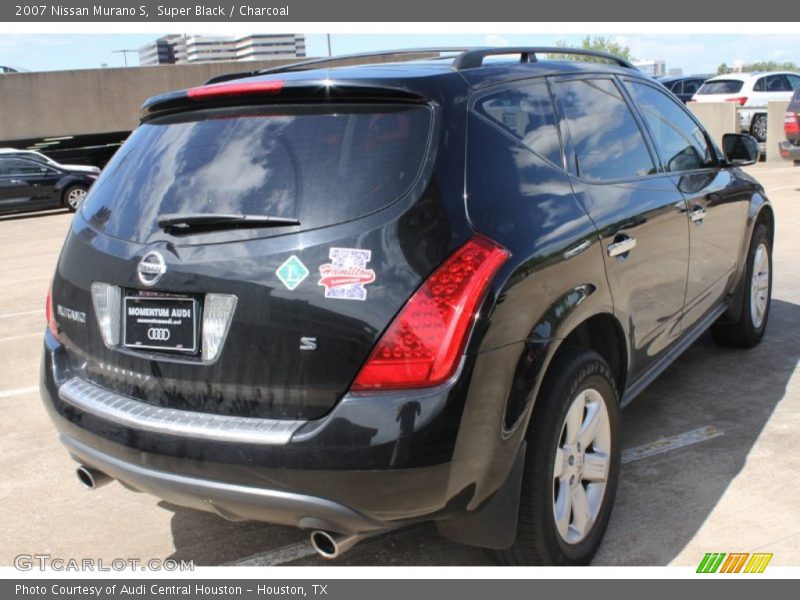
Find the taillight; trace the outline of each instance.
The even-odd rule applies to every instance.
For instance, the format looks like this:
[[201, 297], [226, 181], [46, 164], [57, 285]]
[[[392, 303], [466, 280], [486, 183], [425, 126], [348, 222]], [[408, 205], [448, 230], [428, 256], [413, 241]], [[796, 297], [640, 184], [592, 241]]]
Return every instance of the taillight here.
[[55, 313], [52, 298], [52, 284], [48, 289], [46, 300], [46, 305], [45, 309], [46, 315], [46, 321], [49, 329], [54, 336], [58, 339], [59, 335], [57, 324], [55, 318]]
[[276, 93], [281, 91], [284, 85], [283, 80], [270, 80], [266, 81], [257, 81], [222, 83], [195, 87], [187, 90], [188, 97], [194, 99], [236, 95], [241, 95], [261, 93]]
[[798, 120], [798, 114], [791, 111], [785, 112], [784, 130], [786, 134], [800, 135], [800, 123]]
[[433, 386], [447, 381], [455, 372], [480, 303], [493, 277], [509, 256], [509, 252], [487, 238], [476, 236], [462, 246], [437, 269], [412, 296], [385, 332], [357, 376], [352, 386], [352, 390], [401, 389]]
[[730, 102], [734, 102], [742, 106], [746, 103], [748, 98], [744, 96], [740, 97], [729, 98], [724, 101]]

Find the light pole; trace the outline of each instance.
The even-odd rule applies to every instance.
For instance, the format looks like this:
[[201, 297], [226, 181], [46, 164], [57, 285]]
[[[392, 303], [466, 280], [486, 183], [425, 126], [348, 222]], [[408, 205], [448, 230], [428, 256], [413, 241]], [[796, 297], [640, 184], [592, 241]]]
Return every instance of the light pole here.
[[127, 57], [127, 53], [135, 53], [138, 51], [136, 50], [126, 49], [123, 49], [119, 50], [115, 50], [111, 52], [114, 53], [122, 53], [124, 57], [124, 62], [126, 68], [128, 66]]
[[330, 57], [332, 56], [331, 41], [331, 35], [329, 32], [327, 35], [327, 40], [328, 56]]

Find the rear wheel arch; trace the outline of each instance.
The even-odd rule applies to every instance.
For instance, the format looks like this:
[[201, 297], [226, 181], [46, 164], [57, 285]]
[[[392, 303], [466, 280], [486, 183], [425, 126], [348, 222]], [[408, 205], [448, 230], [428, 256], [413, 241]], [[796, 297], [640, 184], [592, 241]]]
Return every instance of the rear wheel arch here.
[[614, 377], [617, 390], [622, 398], [627, 380], [629, 358], [628, 347], [623, 328], [615, 316], [609, 313], [597, 313], [587, 318], [577, 325], [562, 339], [548, 365], [544, 375], [546, 377], [551, 366], [557, 363], [555, 359], [562, 353], [579, 348], [592, 350], [598, 353], [608, 364]]

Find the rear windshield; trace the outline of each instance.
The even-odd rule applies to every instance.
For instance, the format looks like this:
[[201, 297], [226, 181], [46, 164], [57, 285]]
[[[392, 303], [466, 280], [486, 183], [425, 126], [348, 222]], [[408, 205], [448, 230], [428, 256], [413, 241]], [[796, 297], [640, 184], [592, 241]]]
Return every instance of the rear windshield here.
[[716, 80], [704, 83], [697, 92], [698, 95], [725, 94], [732, 94], [737, 93], [743, 88], [743, 81], [737, 80]]
[[[343, 222], [379, 210], [403, 196], [418, 176], [425, 154], [431, 127], [432, 111], [426, 106], [329, 106], [323, 107], [304, 106], [275, 108], [219, 109], [164, 118], [141, 125], [116, 154], [94, 186], [82, 210], [93, 227], [109, 235], [127, 240], [146, 241], [160, 230], [156, 220], [162, 215], [215, 213], [263, 215], [298, 219], [303, 230]], [[259, 229], [257, 236], [278, 235], [287, 228]]]

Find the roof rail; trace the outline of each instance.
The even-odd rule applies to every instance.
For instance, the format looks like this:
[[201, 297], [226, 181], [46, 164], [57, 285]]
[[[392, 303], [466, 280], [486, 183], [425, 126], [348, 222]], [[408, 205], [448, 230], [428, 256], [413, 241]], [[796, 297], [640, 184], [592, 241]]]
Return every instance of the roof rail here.
[[431, 47], [427, 48], [421, 48], [367, 52], [311, 59], [258, 70], [229, 73], [213, 77], [205, 82], [205, 85], [224, 82], [234, 79], [270, 74], [311, 69], [332, 62], [346, 61], [385, 56], [404, 55], [414, 55], [436, 53], [464, 53], [474, 49], [470, 47]]
[[489, 56], [512, 54], [520, 54], [520, 62], [537, 62], [536, 54], [549, 54], [574, 55], [601, 58], [625, 68], [635, 68], [631, 63], [624, 59], [614, 55], [597, 51], [563, 47], [492, 47], [490, 48], [478, 48], [465, 51], [455, 58], [453, 65], [455, 70], [461, 70], [481, 67], [485, 58]]

